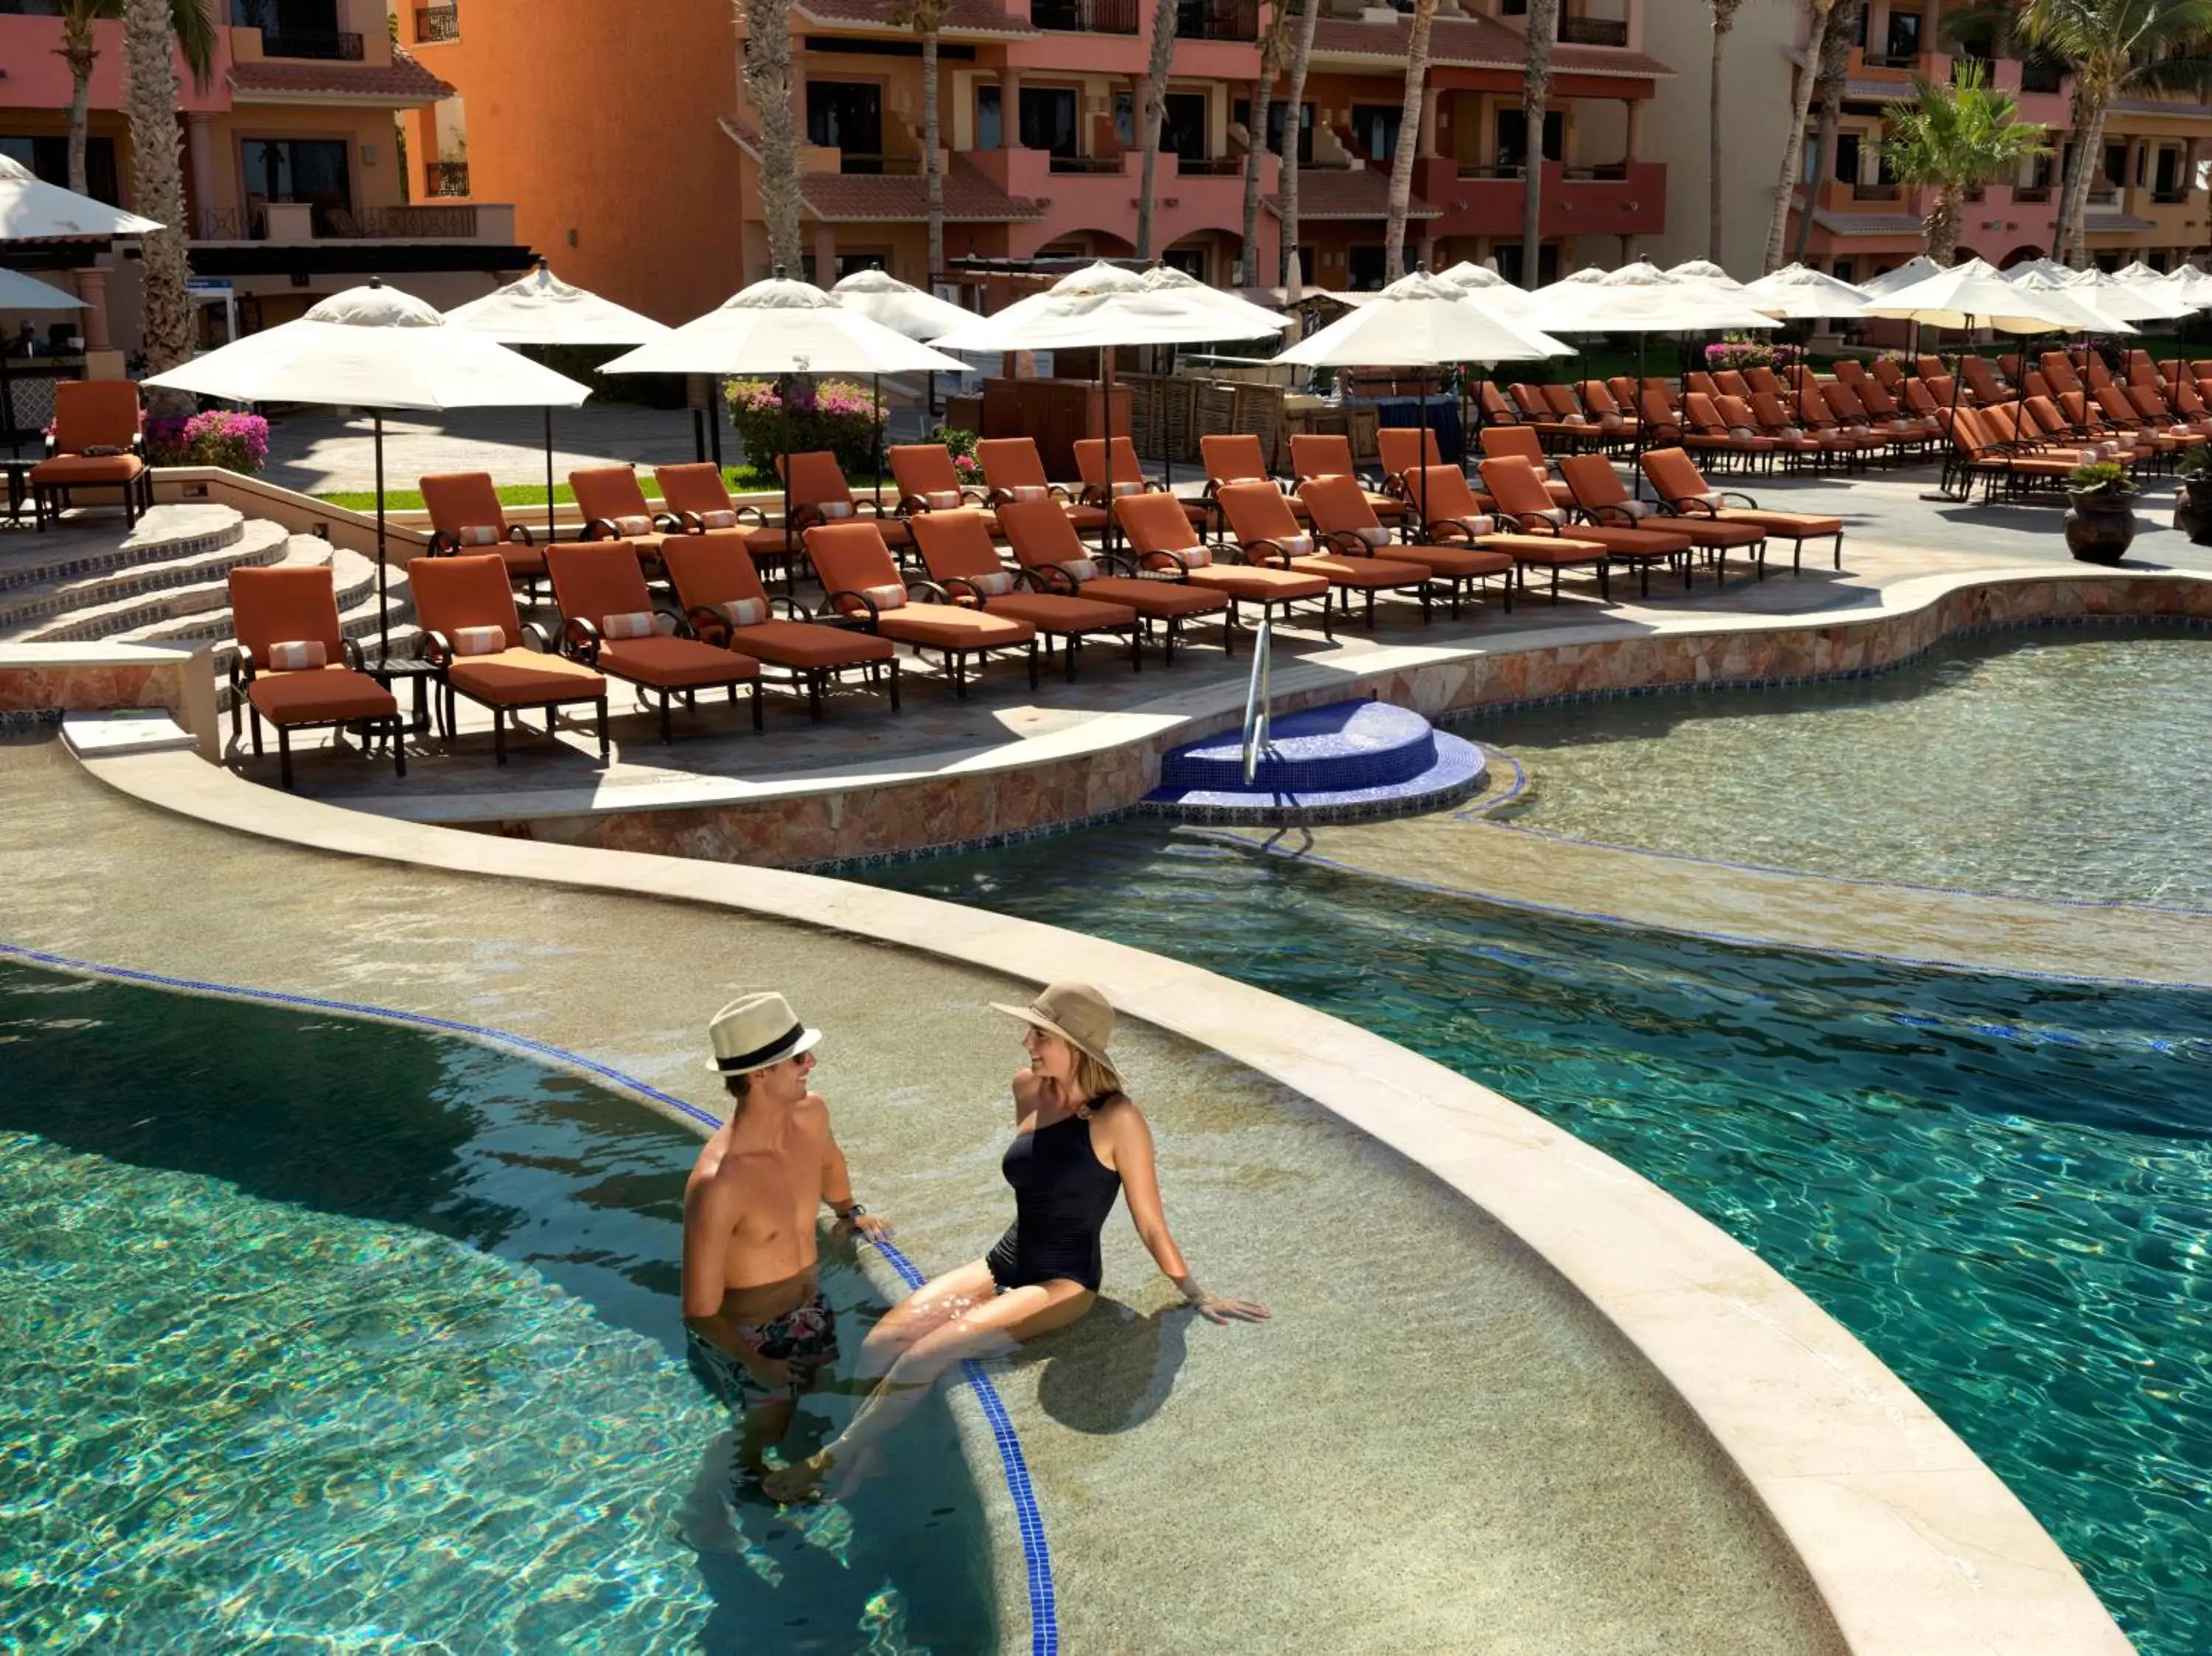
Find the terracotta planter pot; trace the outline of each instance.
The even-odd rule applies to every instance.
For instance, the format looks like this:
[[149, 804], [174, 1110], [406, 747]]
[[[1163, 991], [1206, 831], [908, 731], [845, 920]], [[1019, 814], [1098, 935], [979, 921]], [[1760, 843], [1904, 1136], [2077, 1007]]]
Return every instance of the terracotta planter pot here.
[[2079, 561], [2112, 565], [2122, 561], [2131, 543], [2136, 531], [2131, 495], [2116, 495], [2100, 492], [2092, 494], [2069, 493], [2069, 510], [2065, 518], [2065, 535], [2071, 555]]
[[2212, 544], [2212, 476], [2184, 480], [2175, 508], [2174, 525], [2194, 543], [2201, 545]]

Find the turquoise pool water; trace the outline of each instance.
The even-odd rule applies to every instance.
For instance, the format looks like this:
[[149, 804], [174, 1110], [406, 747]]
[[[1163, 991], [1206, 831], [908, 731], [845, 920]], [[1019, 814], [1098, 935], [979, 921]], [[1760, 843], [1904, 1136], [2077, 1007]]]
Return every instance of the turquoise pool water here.
[[1876, 677], [1778, 689], [1668, 693], [1481, 716], [1453, 727], [1510, 752], [1528, 767], [1530, 787], [1501, 817], [1528, 828], [1695, 857], [1866, 878], [2045, 897], [2212, 909], [2212, 635], [2192, 630], [2115, 628], [2021, 629], [1946, 640], [1909, 665]]
[[2202, 1656], [2212, 1638], [2212, 997], [1953, 975], [1723, 946], [1528, 918], [1152, 828], [1127, 826], [880, 870], [878, 882], [1106, 936], [1185, 959], [1347, 1018], [1482, 1080], [1607, 1150], [1730, 1230], [1815, 1297], [1920, 1392], [2026, 1500], [2149, 1656]]
[[[532, 1062], [453, 1038], [0, 967], [0, 1648], [166, 1652], [246, 1649], [801, 1653], [995, 1652], [987, 1532], [948, 1413], [933, 1400], [896, 1439], [896, 1466], [846, 1505], [785, 1516], [755, 1496], [726, 1506], [726, 1419], [684, 1368], [674, 1326], [682, 1186], [698, 1141], [635, 1104]], [[875, 1296], [850, 1257], [829, 1260], [827, 1291], [846, 1310], [848, 1361]]]

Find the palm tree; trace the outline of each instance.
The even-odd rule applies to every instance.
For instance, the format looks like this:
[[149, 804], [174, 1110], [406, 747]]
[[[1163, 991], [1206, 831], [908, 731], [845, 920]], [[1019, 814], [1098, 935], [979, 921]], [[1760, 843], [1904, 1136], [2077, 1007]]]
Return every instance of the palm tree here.
[[1176, 42], [1179, 13], [1178, 0], [1158, 0], [1154, 13], [1152, 44], [1139, 118], [1142, 130], [1141, 177], [1135, 252], [1139, 259], [1149, 258], [1156, 200], [1155, 176], [1164, 112], [1164, 98]]
[[[1786, 130], [1778, 177], [1761, 266], [1762, 273], [1771, 272], [1783, 263], [1788, 217], [1802, 162], [1802, 142], [1818, 71], [1810, 61], [1796, 74], [1790, 124]], [[1809, 29], [1807, 38], [1817, 52], [1837, 0], [1807, 0]]]
[[[1261, 62], [1249, 102], [1243, 194], [1242, 243], [1237, 264], [1237, 282], [1243, 287], [1259, 283], [1257, 232], [1265, 155], [1269, 152], [1268, 135], [1273, 83], [1287, 46], [1288, 12], [1279, 2], [1272, 9], [1269, 24], [1261, 40]], [[1294, 143], [1295, 126], [1285, 128]]]
[[1303, 102], [1322, 0], [1299, 0], [1300, 27], [1291, 47], [1285, 94], [1285, 136], [1278, 200], [1280, 221], [1280, 281], [1288, 294], [1302, 292], [1303, 278], [1298, 251], [1300, 224], [1298, 151], [1304, 128]]
[[[142, 237], [144, 354], [151, 373], [180, 366], [192, 355], [190, 275], [173, 48], [177, 35], [176, 0], [123, 0], [121, 13], [126, 69], [126, 105], [133, 154], [133, 209], [165, 227]], [[191, 406], [187, 394], [156, 392], [149, 399], [158, 412], [171, 412]], [[199, 0], [191, 2], [202, 14], [193, 26], [212, 39], [213, 28]]]
[[2078, 267], [2087, 264], [2086, 209], [2091, 172], [2100, 162], [2108, 112], [2116, 98], [2179, 90], [2202, 92], [2212, 81], [2212, 64], [2204, 54], [2212, 37], [2212, 0], [2027, 0], [2015, 25], [2020, 39], [2065, 62], [2075, 76], [2074, 140], [2062, 191], [2058, 236], [2068, 262]]
[[[70, 70], [74, 89], [68, 113], [68, 188], [79, 194], [88, 193], [86, 161], [88, 124], [88, 85], [99, 57], [94, 24], [122, 16], [122, 0], [60, 0], [59, 12], [64, 43], [58, 50]], [[216, 41], [215, 22], [201, 0], [171, 0], [172, 30], [197, 86], [204, 88], [212, 75]]]
[[1723, 264], [1723, 64], [1724, 43], [1744, 0], [1707, 0], [1711, 16], [1711, 41], [1709, 93], [1709, 259], [1716, 264]]
[[905, 0], [890, 12], [891, 21], [907, 24], [920, 36], [923, 80], [924, 172], [927, 234], [927, 284], [933, 288], [941, 280], [945, 266], [945, 207], [943, 179], [939, 152], [939, 34], [951, 0]]
[[[760, 122], [760, 190], [769, 238], [771, 265], [795, 276], [803, 265], [799, 226], [799, 198], [797, 125], [792, 84], [788, 0], [739, 0], [747, 30], [741, 64], [741, 85]], [[817, 281], [825, 287], [836, 279], [835, 271], [817, 272]]]
[[1808, 252], [1814, 218], [1813, 194], [1816, 193], [1831, 165], [1829, 158], [1836, 150], [1841, 106], [1848, 85], [1850, 55], [1867, 0], [1838, 0], [1828, 19], [1820, 43], [1819, 79], [1815, 88], [1821, 102], [1816, 129], [1810, 189], [1805, 211], [1802, 212], [1793, 258], [1802, 264]]
[[1385, 286], [1402, 275], [1406, 224], [1410, 207], [1410, 187], [1414, 160], [1418, 149], [1433, 21], [1439, 0], [1415, 0], [1407, 55], [1400, 123], [1389, 183], [1383, 270]]
[[1915, 76], [1915, 99], [1892, 103], [1885, 112], [1889, 128], [1881, 148], [1900, 185], [1935, 187], [1936, 199], [1923, 222], [1925, 252], [1938, 265], [1950, 265], [1956, 253], [1966, 191], [2014, 173], [2021, 160], [2046, 151], [2041, 126], [2019, 121], [2014, 95], [1990, 88], [1985, 70], [1975, 64], [1961, 69], [1954, 85], [1945, 86]]
[[1546, 113], [1552, 78], [1552, 48], [1557, 34], [1559, 0], [1530, 0], [1527, 15], [1523, 94], [1524, 139], [1522, 281], [1531, 288], [1540, 282], [1541, 188]]

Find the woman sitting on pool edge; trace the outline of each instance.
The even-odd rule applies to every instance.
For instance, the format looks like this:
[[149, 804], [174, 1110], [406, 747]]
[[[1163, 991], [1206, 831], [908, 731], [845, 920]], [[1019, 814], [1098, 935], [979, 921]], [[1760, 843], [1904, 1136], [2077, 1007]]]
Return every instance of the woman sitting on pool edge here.
[[1131, 1218], [1150, 1253], [1194, 1309], [1216, 1324], [1268, 1318], [1258, 1304], [1215, 1297], [1198, 1283], [1169, 1231], [1162, 1206], [1150, 1129], [1106, 1052], [1115, 1016], [1103, 993], [1085, 984], [1050, 985], [1028, 1006], [992, 1005], [1030, 1025], [1022, 1041], [1030, 1064], [1012, 1077], [1017, 1133], [1001, 1163], [1018, 1202], [1016, 1220], [988, 1255], [929, 1281], [892, 1309], [866, 1337], [858, 1378], [881, 1377], [844, 1431], [809, 1459], [769, 1475], [766, 1491], [778, 1500], [805, 1499], [835, 1466], [857, 1471], [869, 1445], [945, 1369], [965, 1359], [994, 1355], [1077, 1320], [1095, 1303], [1103, 1276], [1099, 1234], [1119, 1193], [1126, 1192]]

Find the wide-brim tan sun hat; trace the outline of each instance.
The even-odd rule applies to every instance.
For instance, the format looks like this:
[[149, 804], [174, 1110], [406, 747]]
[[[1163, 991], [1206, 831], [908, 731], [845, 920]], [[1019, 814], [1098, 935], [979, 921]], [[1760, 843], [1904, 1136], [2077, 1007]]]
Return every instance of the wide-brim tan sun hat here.
[[1106, 1052], [1115, 1022], [1115, 1012], [1102, 992], [1088, 984], [1072, 982], [1050, 984], [1026, 1006], [990, 1002], [992, 1008], [1057, 1036], [1103, 1067], [1116, 1087], [1120, 1084], [1118, 1068]]
[[803, 1026], [781, 992], [759, 991], [730, 1002], [709, 1021], [708, 1034], [714, 1057], [705, 1065], [710, 1071], [726, 1077], [750, 1074], [809, 1051], [821, 1040], [821, 1031]]

